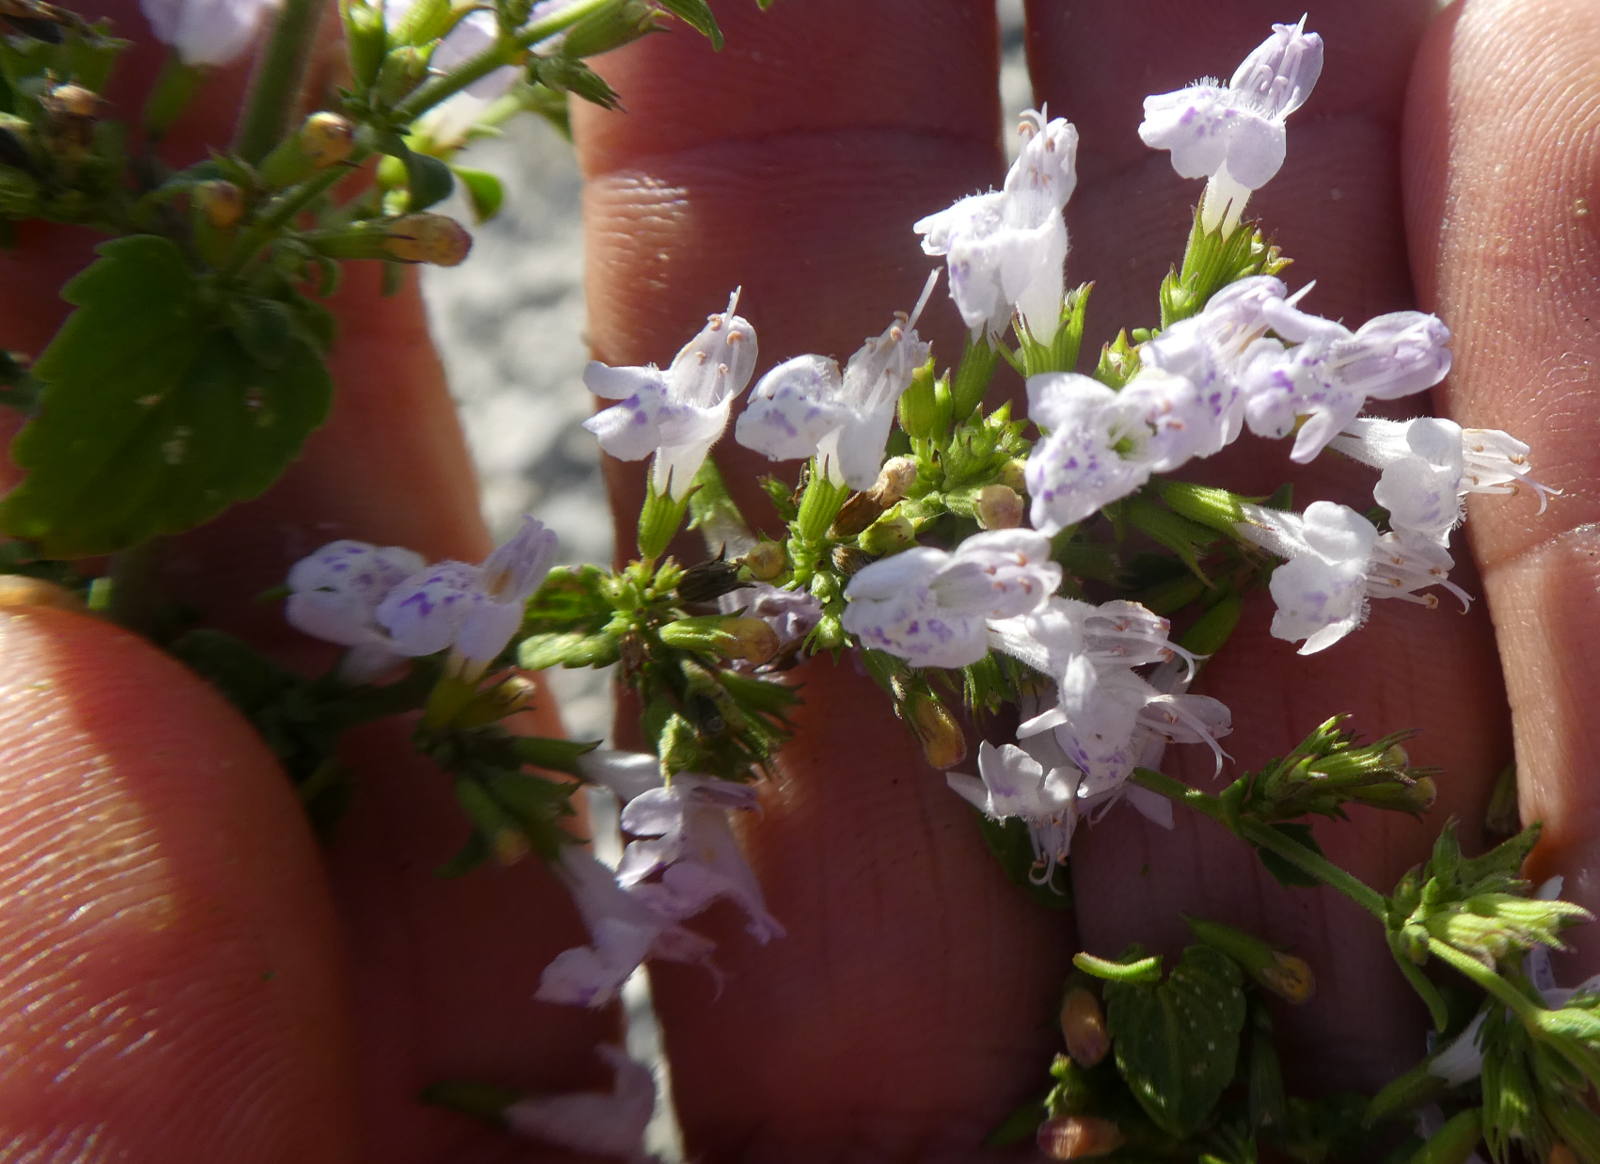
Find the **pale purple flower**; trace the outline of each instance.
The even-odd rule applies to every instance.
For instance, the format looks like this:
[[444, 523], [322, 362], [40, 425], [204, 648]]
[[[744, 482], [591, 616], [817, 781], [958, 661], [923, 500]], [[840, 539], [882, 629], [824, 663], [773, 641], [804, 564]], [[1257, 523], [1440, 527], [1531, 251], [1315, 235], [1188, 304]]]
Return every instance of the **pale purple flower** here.
[[947, 773], [947, 785], [992, 820], [1020, 819], [1027, 827], [1036, 860], [1029, 875], [1035, 884], [1049, 884], [1058, 866], [1066, 862], [1079, 813], [1076, 799], [1079, 771], [1063, 763], [1048, 767], [1025, 746], [1008, 744], [997, 747], [985, 740], [980, 743], [978, 755], [979, 778], [955, 772]]
[[1392, 528], [1442, 542], [1462, 518], [1462, 499], [1469, 493], [1512, 493], [1520, 483], [1537, 492], [1542, 513], [1550, 490], [1529, 478], [1528, 446], [1499, 430], [1467, 429], [1443, 418], [1426, 417], [1405, 421], [1357, 418], [1329, 443], [1329, 447], [1382, 471], [1373, 498], [1389, 511]]
[[968, 538], [952, 553], [929, 547], [918, 547], [871, 564], [854, 575], [846, 589], [847, 604], [840, 621], [864, 648], [883, 650], [920, 666], [953, 668], [974, 664], [987, 654], [986, 620], [1016, 617], [1042, 605], [1061, 583], [1061, 567], [1050, 560], [1049, 538], [1032, 531], [1015, 529], [983, 532]]
[[764, 620], [777, 634], [780, 652], [805, 638], [820, 620], [824, 612], [820, 600], [807, 591], [780, 588], [767, 583], [751, 583], [718, 598], [718, 609], [724, 614], [742, 614]]
[[1333, 502], [1317, 501], [1300, 514], [1244, 505], [1247, 520], [1238, 527], [1243, 536], [1286, 560], [1268, 581], [1276, 606], [1271, 634], [1287, 641], [1304, 640], [1298, 653], [1311, 654], [1329, 647], [1359, 627], [1367, 618], [1369, 598], [1396, 598], [1436, 607], [1437, 598], [1416, 592], [1438, 585], [1455, 595], [1466, 608], [1471, 598], [1446, 577], [1453, 562], [1445, 547], [1421, 537], [1392, 532], [1381, 535], [1359, 512]]
[[303, 633], [350, 648], [339, 670], [345, 679], [358, 683], [375, 678], [402, 658], [375, 619], [376, 608], [389, 591], [425, 565], [423, 557], [404, 547], [381, 547], [347, 539], [331, 542], [292, 566], [287, 579], [290, 590], [285, 612], [288, 622]]
[[570, 1148], [580, 1153], [622, 1158], [639, 1162], [655, 1159], [645, 1154], [642, 1145], [645, 1130], [653, 1112], [656, 1089], [651, 1069], [631, 1059], [622, 1048], [603, 1044], [595, 1049], [616, 1074], [611, 1092], [577, 1092], [525, 1098], [508, 1105], [499, 1113], [508, 1128], [519, 1135]]
[[1092, 515], [1108, 503], [1138, 490], [1153, 471], [1150, 451], [1151, 431], [1145, 419], [1146, 401], [1127, 399], [1093, 378], [1076, 373], [1052, 372], [1027, 378], [1028, 415], [1047, 435], [1033, 447], [1025, 466], [1025, 481], [1031, 498], [1030, 519], [1035, 528], [1049, 536]]
[[1304, 32], [1304, 18], [1296, 25], [1273, 24], [1273, 33], [1242, 62], [1226, 87], [1208, 78], [1178, 91], [1146, 97], [1139, 135], [1148, 147], [1170, 150], [1173, 167], [1181, 177], [1210, 179], [1202, 201], [1202, 228], [1231, 233], [1251, 192], [1275, 177], [1286, 155], [1285, 119], [1305, 101], [1321, 72], [1324, 48], [1318, 34]]
[[1251, 276], [1217, 290], [1199, 313], [1178, 321], [1139, 347], [1140, 369], [1120, 393], [1124, 400], [1138, 405], [1141, 415], [1152, 431], [1145, 453], [1153, 472], [1169, 472], [1195, 457], [1211, 456], [1237, 439], [1243, 425], [1244, 403], [1238, 379], [1246, 351], [1267, 329], [1267, 304], [1292, 302], [1282, 282], [1272, 276]]
[[482, 669], [503, 651], [521, 625], [527, 600], [539, 586], [554, 561], [557, 537], [533, 517], [526, 517], [517, 533], [491, 553], [480, 566], [448, 560], [415, 573], [391, 589], [375, 609], [375, 619], [387, 632], [391, 648], [401, 654], [418, 657], [448, 650], [468, 669]]
[[1075, 157], [1079, 135], [1066, 119], [1046, 120], [1045, 110], [1024, 112], [1019, 129], [1025, 140], [1019, 155], [1009, 170], [1002, 190], [970, 196], [913, 224], [926, 254], [946, 257], [951, 295], [973, 335], [998, 336], [1015, 311], [1034, 340], [1048, 345], [1058, 330], [1064, 298], [1068, 238], [1062, 211], [1076, 184]]
[[622, 460], [639, 460], [654, 454], [652, 481], [655, 492], [683, 499], [708, 451], [725, 429], [732, 400], [748, 384], [757, 360], [756, 334], [749, 322], [735, 314], [740, 293], [736, 288], [724, 313], [712, 314], [704, 328], [680, 350], [665, 372], [653, 365], [614, 368], [594, 360], [584, 372], [585, 384], [598, 396], [621, 402], [587, 419], [583, 426], [596, 435], [605, 451]]
[[157, 39], [173, 48], [184, 64], [194, 66], [220, 66], [232, 62], [254, 43], [263, 17], [277, 6], [277, 0], [141, 0], [141, 8]]
[[1299, 311], [1290, 300], [1266, 304], [1266, 318], [1275, 334], [1295, 345], [1289, 348], [1273, 339], [1260, 340], [1250, 346], [1240, 378], [1245, 397], [1245, 418], [1252, 432], [1270, 438], [1286, 436], [1300, 424], [1290, 459], [1307, 463], [1356, 418], [1368, 399], [1393, 400], [1425, 390], [1440, 382], [1451, 368], [1450, 331], [1437, 317], [1411, 310], [1375, 317], [1353, 333], [1341, 324]]
[[914, 328], [936, 281], [937, 271], [929, 278], [911, 315], [899, 314], [880, 336], [867, 339], [841, 372], [836, 362], [820, 355], [804, 355], [788, 360], [769, 371], [752, 388], [748, 402], [735, 427], [735, 441], [776, 461], [815, 456], [827, 479], [859, 491], [870, 488], [876, 480], [899, 398], [910, 384], [915, 371], [926, 361], [931, 346], [920, 338]]
[[568, 887], [592, 939], [592, 944], [563, 951], [545, 968], [534, 998], [552, 1003], [598, 1007], [610, 1002], [630, 974], [648, 957], [702, 965], [721, 981], [710, 959], [715, 943], [690, 931], [617, 883], [612, 871], [573, 844], [563, 847], [555, 869]]
[[698, 913], [717, 898], [726, 897], [745, 911], [748, 934], [763, 944], [785, 935], [785, 930], [767, 910], [760, 887], [732, 833], [727, 812], [755, 810], [758, 790], [751, 786], [684, 772], [673, 775], [670, 786], [651, 788], [629, 799], [621, 814], [621, 828], [636, 838], [627, 844], [617, 870], [617, 882], [665, 917], [680, 920]]

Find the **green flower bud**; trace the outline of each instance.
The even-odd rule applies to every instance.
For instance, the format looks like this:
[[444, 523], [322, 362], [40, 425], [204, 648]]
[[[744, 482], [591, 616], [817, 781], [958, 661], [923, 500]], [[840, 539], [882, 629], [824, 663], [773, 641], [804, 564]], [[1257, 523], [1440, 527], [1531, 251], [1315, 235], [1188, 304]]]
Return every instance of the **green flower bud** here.
[[787, 556], [781, 543], [765, 540], [759, 542], [740, 559], [739, 563], [748, 573], [750, 577], [758, 581], [771, 581], [779, 577], [788, 567]]
[[598, 9], [571, 26], [562, 41], [561, 52], [563, 56], [575, 60], [601, 54], [623, 46], [642, 37], [660, 26], [656, 8], [643, 0], [617, 0]]
[[886, 514], [862, 532], [858, 540], [861, 548], [874, 556], [882, 556], [898, 552], [915, 544], [915, 528], [909, 520], [900, 516]]
[[344, 0], [340, 6], [346, 45], [352, 77], [362, 90], [376, 84], [388, 47], [388, 39], [382, 9], [363, 0]]
[[459, 223], [449, 217], [421, 211], [392, 220], [387, 224], [384, 249], [387, 256], [401, 261], [451, 267], [459, 264], [466, 258], [472, 247], [472, 236]]
[[308, 116], [296, 132], [277, 145], [260, 163], [259, 173], [264, 184], [270, 188], [283, 188], [294, 184], [349, 157], [355, 146], [355, 126], [349, 119], [328, 111], [321, 111]]
[[1022, 525], [1025, 509], [1023, 500], [1016, 490], [1002, 484], [990, 484], [979, 491], [974, 511], [977, 522], [984, 530], [1017, 528]]
[[917, 478], [917, 465], [914, 457], [896, 456], [885, 461], [870, 492], [873, 498], [881, 507], [886, 508], [904, 499]]
[[244, 215], [245, 201], [243, 191], [234, 183], [221, 180], [209, 180], [197, 184], [192, 193], [193, 205], [208, 225], [220, 230], [226, 230], [236, 225]]

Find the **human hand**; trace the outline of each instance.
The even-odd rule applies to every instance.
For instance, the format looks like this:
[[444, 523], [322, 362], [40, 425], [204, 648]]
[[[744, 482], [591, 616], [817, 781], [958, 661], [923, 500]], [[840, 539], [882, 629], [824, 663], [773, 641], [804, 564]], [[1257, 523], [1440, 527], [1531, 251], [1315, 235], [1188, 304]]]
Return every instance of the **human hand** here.
[[[583, 1015], [527, 1001], [539, 966], [579, 938], [569, 909], [537, 869], [440, 885], [429, 873], [454, 833], [439, 784], [393, 740], [369, 745], [371, 800], [356, 807], [322, 871], [264, 754], [207, 696], [127, 638], [64, 614], [32, 611], [5, 616], [9, 760], [0, 772], [0, 881], [7, 904], [3, 1043], [28, 1048], [19, 1068], [0, 1074], [0, 1112], [22, 1111], [57, 1156], [95, 1128], [134, 1157], [447, 1159], [512, 1157], [448, 1116], [416, 1107], [415, 1089], [441, 1074], [497, 1075], [531, 1088], [577, 1084], [601, 1029]], [[724, 942], [725, 993], [667, 967], [658, 994], [691, 1150], [707, 1158], [974, 1158], [981, 1133], [1032, 1090], [1054, 1041], [1048, 1021], [1070, 952], [1171, 939], [1178, 909], [1254, 925], [1312, 960], [1324, 989], [1302, 1029], [1332, 1074], [1378, 1078], [1420, 1048], [1420, 1026], [1396, 1008], [1386, 953], [1320, 896], [1262, 884], [1251, 858], [1189, 821], [1154, 837], [1115, 815], [1079, 840], [1077, 937], [1021, 899], [992, 866], [962, 805], [848, 669], [809, 668], [801, 732], [748, 840], [771, 907], [791, 934], [768, 948]], [[1319, 311], [1360, 318], [1422, 298], [1456, 329], [1456, 369], [1447, 406], [1463, 422], [1510, 427], [1534, 445], [1540, 477], [1569, 493], [1539, 524], [1514, 502], [1473, 516], [1489, 602], [1501, 625], [1535, 626], [1526, 637], [1502, 636], [1529, 812], [1552, 822], [1545, 850], [1592, 894], [1582, 844], [1593, 835], [1578, 705], [1547, 700], [1548, 684], [1580, 691], [1583, 632], [1534, 638], [1550, 611], [1585, 617], [1594, 580], [1568, 594], [1562, 572], [1584, 571], [1586, 462], [1581, 436], [1562, 432], [1586, 386], [1562, 379], [1594, 359], [1595, 234], [1570, 203], [1596, 169], [1591, 61], [1600, 39], [1594, 13], [1551, 3], [1473, 6], [1429, 41], [1407, 116], [1416, 145], [1397, 171], [1395, 122], [1428, 7], [1354, 4], [1320, 24], [1330, 61], [1312, 106], [1296, 117], [1286, 171], [1251, 204], [1317, 287]], [[590, 184], [591, 337], [608, 363], [660, 361], [741, 281], [768, 360], [803, 351], [847, 352], [914, 294], [925, 268], [908, 223], [999, 177], [990, 16], [979, 7], [813, 3], [722, 12], [730, 47], [718, 61], [685, 36], [658, 37], [603, 62], [633, 113], [585, 117], [578, 128]], [[183, 542], [173, 575], [227, 622], [273, 639], [265, 619], [209, 597], [257, 593], [307, 549], [340, 535], [472, 558], [480, 550], [463, 461], [413, 305], [351, 300], [337, 366], [342, 410], [282, 488]], [[1240, 4], [1219, 15], [1172, 4], [1075, 13], [1040, 4], [1032, 44], [1040, 95], [1083, 132], [1070, 276], [1098, 279], [1091, 329], [1150, 322], [1150, 289], [1180, 248], [1192, 189], [1134, 141], [1140, 98], [1235, 60], [1281, 12]], [[1218, 661], [1206, 682], [1236, 710], [1235, 760], [1244, 767], [1282, 750], [1335, 707], [1372, 732], [1421, 727], [1413, 758], [1445, 768], [1440, 808], [1473, 820], [1507, 751], [1500, 689], [1486, 623], [1380, 608], [1361, 636], [1310, 662], [1266, 636], [1262, 611], [1240, 633], [1258, 662]], [[1363, 819], [1349, 862], [1381, 886], [1418, 857], [1428, 830]], [[1532, 409], [1513, 409], [1503, 394], [1528, 380], [1526, 351], [1561, 353]], [[1551, 188], [1529, 189], [1517, 160], [1565, 133]], [[1513, 253], [1568, 256], [1559, 274], [1478, 250], [1483, 237], [1528, 241]], [[1513, 104], [1472, 81], [1509, 67], [1537, 93]], [[245, 1047], [236, 1077], [214, 1069], [217, 1047]], [[43, 264], [53, 238], [6, 262]], [[1567, 527], [1577, 531], [1528, 554], [1520, 547]], [[944, 312], [941, 351], [959, 340], [953, 313]], [[7, 345], [37, 348], [44, 322]]]

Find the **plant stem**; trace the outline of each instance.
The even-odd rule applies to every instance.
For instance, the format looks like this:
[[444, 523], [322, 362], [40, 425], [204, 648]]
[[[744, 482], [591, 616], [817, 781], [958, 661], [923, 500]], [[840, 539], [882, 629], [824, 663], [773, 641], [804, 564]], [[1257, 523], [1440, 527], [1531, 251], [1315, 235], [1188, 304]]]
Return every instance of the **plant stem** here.
[[1497, 972], [1483, 965], [1475, 959], [1438, 938], [1429, 937], [1427, 945], [1429, 954], [1448, 964], [1506, 1006], [1527, 1025], [1535, 1008], [1534, 1004]]
[[1135, 770], [1132, 779], [1141, 786], [1179, 802], [1221, 823], [1246, 841], [1268, 851], [1348, 897], [1381, 921], [1386, 921], [1387, 903], [1383, 896], [1324, 857], [1267, 824], [1247, 819], [1239, 819], [1229, 812], [1218, 797], [1211, 796], [1156, 771], [1140, 768]]
[[233, 145], [233, 151], [251, 163], [259, 162], [283, 136], [296, 107], [322, 14], [322, 0], [283, 0], [268, 46], [256, 70]]
[[515, 63], [513, 58], [522, 51], [573, 25], [590, 14], [610, 4], [614, 0], [576, 0], [547, 18], [529, 25], [510, 39], [500, 40], [450, 73], [421, 87], [393, 108], [395, 122], [402, 124], [413, 120], [439, 103], [501, 67]]

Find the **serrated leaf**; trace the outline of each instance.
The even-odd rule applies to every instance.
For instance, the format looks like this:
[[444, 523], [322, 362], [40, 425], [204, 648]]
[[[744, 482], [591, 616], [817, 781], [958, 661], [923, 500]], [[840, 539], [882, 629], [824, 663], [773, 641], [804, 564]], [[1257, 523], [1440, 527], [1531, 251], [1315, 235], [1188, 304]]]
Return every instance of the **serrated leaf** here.
[[658, 0], [662, 7], [708, 38], [714, 50], [721, 51], [724, 43], [723, 35], [711, 10], [705, 0]]
[[290, 327], [268, 364], [253, 354], [206, 300], [176, 244], [156, 236], [130, 236], [102, 245], [101, 258], [69, 284], [62, 295], [77, 308], [37, 362], [33, 372], [43, 385], [38, 413], [12, 444], [12, 458], [30, 475], [0, 502], [0, 529], [34, 542], [45, 557], [68, 558], [112, 552], [161, 534], [175, 533], [202, 523], [235, 501], [255, 496], [273, 482], [326, 414], [332, 386], [320, 354], [302, 328]]
[[1189, 947], [1166, 980], [1155, 984], [1109, 982], [1104, 989], [1107, 1018], [1119, 1070], [1146, 1113], [1163, 1130], [1180, 1139], [1202, 1129], [1222, 1093], [1235, 1076], [1246, 1005], [1239, 968], [1231, 959], [1206, 946]]

